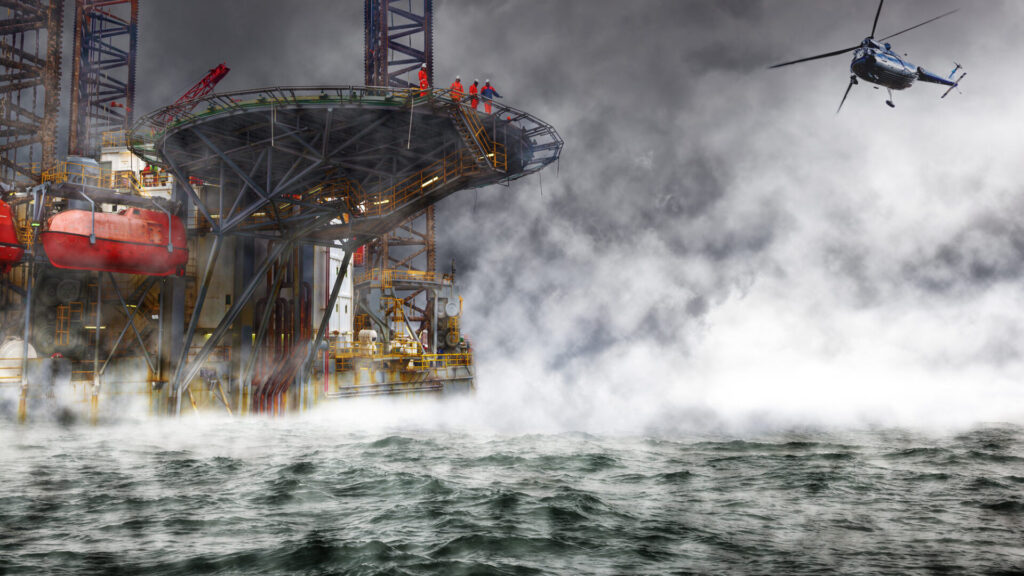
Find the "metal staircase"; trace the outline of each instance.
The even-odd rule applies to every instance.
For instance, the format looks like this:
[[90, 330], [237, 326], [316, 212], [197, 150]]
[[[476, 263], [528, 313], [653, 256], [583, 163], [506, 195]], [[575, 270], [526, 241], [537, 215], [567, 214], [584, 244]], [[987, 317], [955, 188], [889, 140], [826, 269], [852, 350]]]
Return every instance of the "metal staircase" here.
[[454, 124], [462, 140], [473, 153], [477, 166], [500, 173], [505, 173], [507, 169], [507, 155], [503, 146], [496, 142], [488, 135], [475, 110], [458, 103], [453, 103], [450, 114]]

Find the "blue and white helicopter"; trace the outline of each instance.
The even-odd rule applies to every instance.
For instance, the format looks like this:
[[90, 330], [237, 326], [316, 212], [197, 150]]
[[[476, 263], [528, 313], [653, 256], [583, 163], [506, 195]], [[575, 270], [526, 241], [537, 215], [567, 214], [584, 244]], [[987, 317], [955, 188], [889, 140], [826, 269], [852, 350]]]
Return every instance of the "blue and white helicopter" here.
[[909, 88], [915, 81], [919, 81], [949, 86], [942, 98], [958, 87], [960, 81], [966, 76], [965, 72], [954, 80], [956, 73], [963, 69], [961, 65], [955, 63], [955, 67], [947, 77], [936, 75], [899, 57], [886, 40], [935, 21], [958, 11], [950, 11], [911, 27], [877, 40], [874, 37], [884, 0], [880, 0], [870, 35], [857, 46], [774, 65], [768, 68], [776, 68], [823, 58], [854, 52], [853, 59], [850, 66], [851, 74], [849, 84], [837, 111], [840, 111], [852, 87], [858, 84], [858, 77], [870, 83], [885, 87], [890, 95], [885, 104], [891, 107], [895, 106], [892, 97], [892, 91]]

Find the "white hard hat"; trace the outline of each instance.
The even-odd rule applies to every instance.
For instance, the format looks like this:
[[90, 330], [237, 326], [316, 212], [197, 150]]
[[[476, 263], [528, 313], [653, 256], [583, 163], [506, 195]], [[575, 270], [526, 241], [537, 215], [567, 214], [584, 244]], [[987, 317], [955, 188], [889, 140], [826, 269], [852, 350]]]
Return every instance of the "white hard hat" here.
[[421, 68], [426, 68], [428, 64], [424, 63], [422, 65], [421, 63]]
[[485, 82], [486, 83], [490, 84], [488, 83], [490, 83], [490, 79], [486, 79]]
[[479, 83], [479, 79], [474, 79], [474, 83]]
[[456, 80], [461, 80], [461, 78], [458, 74], [456, 77]]

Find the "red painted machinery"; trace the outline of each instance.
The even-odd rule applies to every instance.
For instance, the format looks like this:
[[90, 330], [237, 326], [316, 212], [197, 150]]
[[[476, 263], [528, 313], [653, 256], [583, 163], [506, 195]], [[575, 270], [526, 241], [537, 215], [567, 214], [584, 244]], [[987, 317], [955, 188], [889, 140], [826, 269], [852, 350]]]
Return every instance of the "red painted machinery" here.
[[202, 79], [175, 102], [172, 106], [168, 107], [164, 115], [158, 118], [161, 123], [168, 124], [180, 117], [188, 114], [194, 109], [198, 100], [211, 93], [216, 85], [231, 71], [222, 63], [208, 72]]
[[14, 217], [8, 204], [0, 199], [0, 273], [6, 273], [12, 266], [20, 261], [24, 252], [24, 246], [21, 245], [18, 240]]
[[174, 274], [184, 275], [188, 255], [185, 228], [177, 217], [169, 217], [164, 213], [132, 207], [116, 213], [93, 212], [86, 210], [67, 210], [51, 217], [40, 237], [50, 262], [58, 268], [115, 272], [159, 276]]

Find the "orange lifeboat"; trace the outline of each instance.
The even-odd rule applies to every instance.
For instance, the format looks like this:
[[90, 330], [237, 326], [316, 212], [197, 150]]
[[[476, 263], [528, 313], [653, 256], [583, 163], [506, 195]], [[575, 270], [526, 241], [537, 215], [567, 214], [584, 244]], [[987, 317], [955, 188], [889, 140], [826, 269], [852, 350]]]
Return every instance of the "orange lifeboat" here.
[[20, 261], [24, 252], [24, 247], [19, 243], [15, 226], [15, 221], [9, 205], [0, 199], [0, 273], [6, 273], [15, 264]]
[[[116, 213], [91, 212], [86, 210], [68, 210], [55, 215], [49, 219], [46, 230], [40, 233], [41, 242], [51, 263], [58, 268], [101, 271], [160, 276], [184, 273], [188, 257], [185, 228], [177, 217], [169, 217], [164, 213], [137, 208], [129, 208]], [[90, 243], [90, 235], [95, 230], [95, 243]], [[173, 250], [168, 250], [169, 236]], [[95, 228], [92, 221], [95, 213]]]

